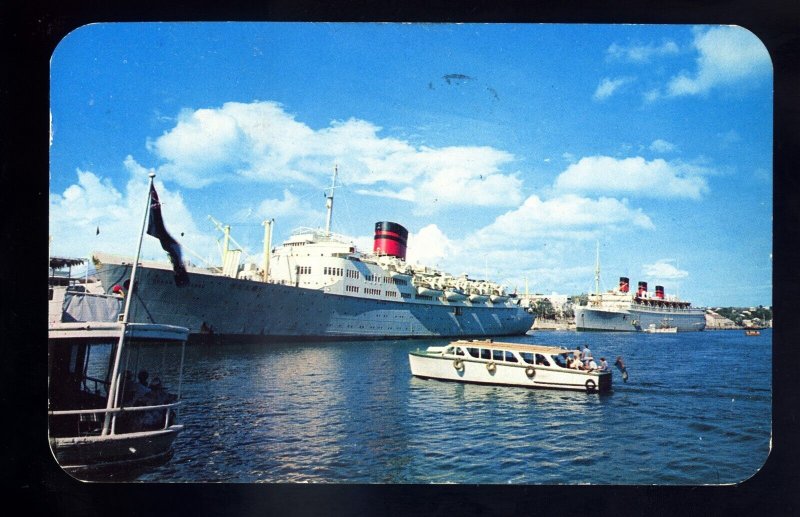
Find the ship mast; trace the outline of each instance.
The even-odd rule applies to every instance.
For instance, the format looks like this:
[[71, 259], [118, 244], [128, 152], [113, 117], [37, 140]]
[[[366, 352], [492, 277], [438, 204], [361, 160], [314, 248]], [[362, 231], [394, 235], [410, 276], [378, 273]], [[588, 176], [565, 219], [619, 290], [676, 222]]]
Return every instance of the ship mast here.
[[596, 256], [595, 279], [595, 292], [598, 296], [600, 293], [599, 281], [600, 279], [600, 270], [599, 247], [599, 241], [597, 241], [596, 246]]
[[274, 223], [274, 219], [269, 219], [262, 222], [265, 228], [263, 256], [263, 263], [262, 267], [263, 271], [263, 281], [267, 282], [269, 278], [269, 263], [271, 251], [272, 225]]
[[326, 207], [327, 211], [326, 222], [326, 226], [325, 231], [327, 236], [331, 236], [330, 227], [332, 214], [334, 195], [335, 184], [338, 172], [338, 165], [335, 165], [334, 169], [333, 180], [330, 188], [328, 189], [329, 191], [326, 196]]

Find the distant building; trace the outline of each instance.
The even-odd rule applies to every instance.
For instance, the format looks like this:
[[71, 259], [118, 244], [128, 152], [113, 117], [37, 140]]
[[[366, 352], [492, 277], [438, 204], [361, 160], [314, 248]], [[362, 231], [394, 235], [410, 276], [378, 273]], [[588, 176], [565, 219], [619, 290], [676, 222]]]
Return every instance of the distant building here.
[[521, 306], [535, 312], [538, 303], [546, 301], [551, 304], [554, 313], [549, 317], [537, 317], [532, 328], [534, 330], [575, 330], [574, 311], [574, 303], [571, 296], [557, 293], [547, 294], [534, 294], [521, 297]]
[[706, 330], [727, 330], [740, 328], [735, 322], [718, 314], [712, 310], [707, 310], [705, 315], [706, 319]]

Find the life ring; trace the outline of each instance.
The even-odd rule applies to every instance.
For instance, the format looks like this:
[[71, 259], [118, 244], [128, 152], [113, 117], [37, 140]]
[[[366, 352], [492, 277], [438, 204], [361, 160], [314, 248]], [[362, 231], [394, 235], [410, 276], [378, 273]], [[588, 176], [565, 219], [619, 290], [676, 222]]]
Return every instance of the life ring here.
[[490, 362], [486, 364], [486, 366], [487, 370], [491, 373], [494, 373], [496, 370], [496, 365], [494, 362]]
[[453, 367], [458, 371], [462, 371], [464, 368], [463, 360], [460, 358], [456, 358], [453, 362]]
[[532, 366], [528, 366], [525, 371], [526, 375], [530, 378], [536, 377], [535, 376], [535, 372], [536, 374], [535, 368]]
[[588, 379], [585, 383], [586, 388], [588, 393], [589, 392], [594, 392], [596, 389], [596, 384], [593, 379]]

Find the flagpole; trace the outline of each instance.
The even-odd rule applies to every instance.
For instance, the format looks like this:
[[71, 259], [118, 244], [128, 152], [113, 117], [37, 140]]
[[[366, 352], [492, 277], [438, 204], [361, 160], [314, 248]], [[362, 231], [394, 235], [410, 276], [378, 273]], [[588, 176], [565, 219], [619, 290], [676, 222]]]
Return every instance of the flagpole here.
[[119, 339], [112, 372], [112, 378], [116, 378], [117, 383], [112, 383], [112, 392], [108, 394], [108, 399], [103, 427], [101, 433], [104, 436], [115, 432], [116, 417], [112, 419], [111, 410], [119, 404], [119, 390], [122, 379], [119, 369], [122, 355], [122, 349], [124, 345], [128, 321], [128, 315], [133, 294], [135, 277], [139, 260], [144, 233], [151, 203], [151, 192], [155, 173], [150, 171], [147, 199], [148, 199], [143, 218], [142, 227], [139, 238], [135, 260], [132, 269], [128, 292], [125, 298], [125, 304], [121, 326], [121, 331]]
[[151, 196], [151, 192], [155, 175], [155, 172], [149, 172], [149, 183], [147, 191], [147, 202], [142, 220], [142, 225], [139, 237], [136, 255], [132, 268], [130, 283], [126, 299], [125, 308], [123, 314], [123, 324], [128, 324], [129, 310], [134, 288], [135, 277], [140, 256], [143, 237], [147, 222], [150, 206], [152, 202]]

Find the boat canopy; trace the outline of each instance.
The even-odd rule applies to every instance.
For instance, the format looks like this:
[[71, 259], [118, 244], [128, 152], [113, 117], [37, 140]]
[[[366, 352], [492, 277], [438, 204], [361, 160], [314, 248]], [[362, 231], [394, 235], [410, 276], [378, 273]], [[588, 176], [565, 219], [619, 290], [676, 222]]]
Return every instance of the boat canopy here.
[[[105, 339], [118, 339], [124, 325], [120, 323], [108, 322], [70, 322], [68, 323], [60, 323], [49, 329], [49, 338], [74, 338], [100, 340]], [[188, 329], [172, 325], [127, 323], [126, 335], [129, 339], [146, 340], [163, 340], [168, 343], [181, 346], [183, 341], [188, 338]], [[54, 341], [53, 344], [60, 344], [62, 341]]]
[[573, 352], [572, 350], [560, 347], [532, 344], [515, 343], [478, 340], [467, 341], [465, 340], [461, 340], [450, 343], [454, 346], [478, 347], [492, 349], [508, 350], [522, 352], [530, 352], [555, 355], [560, 354], [567, 354]]

